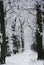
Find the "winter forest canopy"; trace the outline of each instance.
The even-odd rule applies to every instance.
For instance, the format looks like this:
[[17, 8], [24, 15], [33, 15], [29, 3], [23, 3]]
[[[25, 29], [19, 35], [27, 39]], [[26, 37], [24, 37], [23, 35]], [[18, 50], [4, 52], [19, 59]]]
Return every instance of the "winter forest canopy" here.
[[[27, 50], [28, 50], [32, 49], [38, 53], [38, 59], [41, 58], [39, 59], [44, 58], [44, 0], [0, 0], [0, 56], [3, 58], [1, 59], [5, 59], [5, 56], [10, 56], [12, 54], [21, 53]], [[4, 58], [2, 57], [4, 56]], [[1, 62], [3, 62], [2, 60]], [[4, 55], [3, 54], [4, 52]]]

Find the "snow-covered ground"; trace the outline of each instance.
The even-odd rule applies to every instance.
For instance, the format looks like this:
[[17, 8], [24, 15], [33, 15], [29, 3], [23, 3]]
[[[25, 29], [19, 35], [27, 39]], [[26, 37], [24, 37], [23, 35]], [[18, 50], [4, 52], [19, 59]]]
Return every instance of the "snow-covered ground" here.
[[3, 65], [43, 65], [43, 60], [41, 61], [42, 60], [37, 60], [37, 56], [38, 56], [36, 52], [34, 52], [31, 50], [27, 50], [22, 53], [20, 53], [13, 55], [9, 56], [11, 57], [6, 57], [6, 64]]

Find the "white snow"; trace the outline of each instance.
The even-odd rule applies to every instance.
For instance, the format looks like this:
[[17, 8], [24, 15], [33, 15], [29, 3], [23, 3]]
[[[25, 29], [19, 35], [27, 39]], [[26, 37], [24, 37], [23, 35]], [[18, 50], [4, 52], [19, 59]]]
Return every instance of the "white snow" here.
[[9, 56], [11, 57], [6, 57], [6, 64], [3, 65], [43, 65], [43, 61], [37, 60], [37, 55], [38, 57], [37, 53], [31, 50], [27, 50], [22, 53], [20, 53], [13, 55]]

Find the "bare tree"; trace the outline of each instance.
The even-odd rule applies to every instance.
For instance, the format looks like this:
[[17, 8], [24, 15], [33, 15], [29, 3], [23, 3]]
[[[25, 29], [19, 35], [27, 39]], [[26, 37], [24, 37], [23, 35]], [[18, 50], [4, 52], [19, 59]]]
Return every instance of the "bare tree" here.
[[24, 38], [23, 37], [24, 33], [23, 28], [25, 21], [24, 19], [23, 23], [19, 18], [20, 26], [20, 30], [21, 36], [20, 41], [21, 45], [20, 43], [21, 49], [22, 53], [24, 49]]

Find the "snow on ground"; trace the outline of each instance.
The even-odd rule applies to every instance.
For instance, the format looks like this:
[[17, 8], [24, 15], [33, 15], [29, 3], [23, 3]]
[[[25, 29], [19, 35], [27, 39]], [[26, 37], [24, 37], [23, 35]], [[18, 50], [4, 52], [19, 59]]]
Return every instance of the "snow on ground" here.
[[23, 53], [19, 53], [15, 55], [11, 55], [10, 57], [6, 57], [6, 64], [3, 65], [43, 65], [43, 61], [37, 60], [37, 55], [38, 57], [37, 53], [29, 50], [25, 51]]

